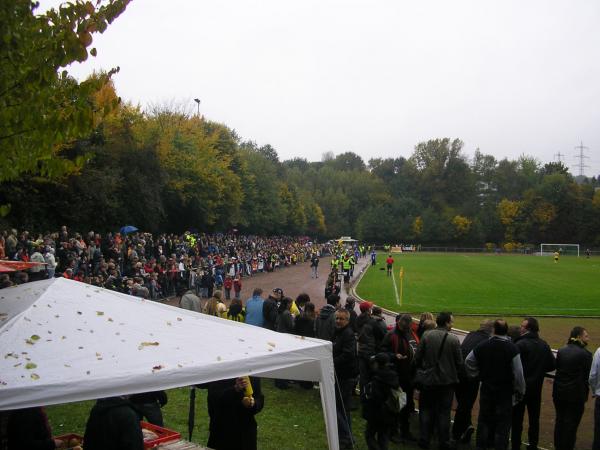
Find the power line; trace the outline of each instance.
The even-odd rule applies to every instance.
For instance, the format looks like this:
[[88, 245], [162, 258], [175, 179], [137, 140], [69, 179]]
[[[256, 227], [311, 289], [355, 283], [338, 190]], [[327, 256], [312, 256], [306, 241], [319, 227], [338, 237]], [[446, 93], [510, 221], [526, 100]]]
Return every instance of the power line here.
[[585, 158], [589, 158], [588, 156], [584, 155], [584, 150], [590, 149], [587, 147], [583, 146], [583, 145], [582, 141], [579, 146], [573, 147], [577, 150], [579, 150], [579, 154], [574, 156], [579, 159], [579, 163], [574, 166], [579, 167], [579, 176], [584, 176], [584, 169], [590, 167], [587, 165], [585, 165], [584, 160]]

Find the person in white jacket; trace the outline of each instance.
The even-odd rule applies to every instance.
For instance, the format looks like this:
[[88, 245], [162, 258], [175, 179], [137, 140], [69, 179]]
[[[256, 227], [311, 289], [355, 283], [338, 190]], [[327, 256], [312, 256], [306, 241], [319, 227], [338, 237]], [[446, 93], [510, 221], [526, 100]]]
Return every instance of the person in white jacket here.
[[594, 431], [593, 450], [600, 450], [600, 348], [598, 348], [594, 354], [589, 377], [589, 384], [591, 389], [592, 395], [595, 400], [594, 413]]

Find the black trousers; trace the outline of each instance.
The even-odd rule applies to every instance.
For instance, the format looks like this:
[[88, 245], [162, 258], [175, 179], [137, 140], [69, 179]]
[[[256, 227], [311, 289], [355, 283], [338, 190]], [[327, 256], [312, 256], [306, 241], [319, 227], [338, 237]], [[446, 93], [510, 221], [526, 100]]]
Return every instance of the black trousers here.
[[513, 406], [511, 441], [512, 450], [520, 450], [521, 443], [521, 439], [523, 428], [523, 423], [525, 408], [527, 409], [529, 426], [528, 431], [528, 450], [536, 450], [539, 442], [539, 427], [541, 403], [541, 398], [543, 382], [535, 386], [527, 386], [525, 396], [520, 402]]
[[387, 450], [389, 441], [390, 427], [388, 424], [375, 421], [366, 421], [365, 438], [369, 450]]
[[439, 447], [441, 449], [445, 449], [450, 447], [450, 419], [452, 402], [454, 395], [454, 386], [436, 386], [421, 389], [419, 399], [419, 420], [420, 428], [419, 445], [423, 448], [429, 448], [432, 435], [435, 427], [437, 427]]
[[558, 400], [554, 399], [554, 403], [556, 412], [556, 416], [554, 432], [554, 444], [555, 450], [573, 450], [575, 446], [577, 430], [581, 420], [584, 410], [584, 402], [574, 402]]
[[509, 436], [512, 418], [512, 393], [506, 390], [498, 391], [488, 391], [483, 385], [480, 394], [480, 408], [477, 431], [476, 442], [476, 449], [483, 449], [487, 448], [493, 434], [494, 450], [506, 450], [508, 447]]
[[479, 380], [464, 380], [459, 383], [456, 389], [457, 408], [455, 413], [452, 433], [454, 440], [459, 440], [468, 427], [472, 425], [472, 409], [475, 403], [479, 390]]
[[600, 396], [595, 398], [594, 421], [594, 431], [593, 450], [600, 450]]

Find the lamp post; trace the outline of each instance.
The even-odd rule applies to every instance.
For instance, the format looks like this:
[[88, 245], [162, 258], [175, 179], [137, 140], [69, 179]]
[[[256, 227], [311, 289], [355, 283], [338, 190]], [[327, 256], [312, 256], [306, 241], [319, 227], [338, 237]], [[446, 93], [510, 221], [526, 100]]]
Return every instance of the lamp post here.
[[198, 117], [199, 115], [200, 101], [201, 103], [200, 99], [196, 98], [194, 100], [197, 104], [197, 113]]

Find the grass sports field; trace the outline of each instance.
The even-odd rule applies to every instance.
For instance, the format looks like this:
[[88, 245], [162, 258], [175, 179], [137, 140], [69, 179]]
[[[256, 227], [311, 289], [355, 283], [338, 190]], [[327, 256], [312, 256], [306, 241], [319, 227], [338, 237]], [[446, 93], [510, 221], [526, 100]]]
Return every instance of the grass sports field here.
[[[358, 295], [365, 299], [371, 299], [384, 308], [415, 313], [426, 311], [438, 312], [448, 309], [456, 314], [509, 315], [541, 315], [600, 316], [600, 259], [568, 256], [563, 256], [556, 265], [552, 257], [499, 255], [414, 253], [393, 254], [395, 260], [393, 278], [386, 275], [384, 254], [378, 255], [377, 265], [369, 268], [357, 288]], [[402, 298], [400, 298], [401, 282], [399, 275], [402, 266], [404, 274], [402, 285]]]

